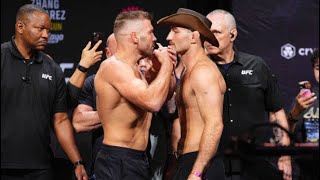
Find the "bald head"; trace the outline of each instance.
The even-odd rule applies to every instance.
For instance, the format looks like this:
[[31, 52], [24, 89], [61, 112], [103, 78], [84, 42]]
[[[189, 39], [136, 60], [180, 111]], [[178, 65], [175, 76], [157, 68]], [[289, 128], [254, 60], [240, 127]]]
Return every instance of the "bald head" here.
[[106, 53], [106, 57], [108, 58], [112, 56], [116, 51], [117, 47], [117, 42], [115, 38], [114, 33], [113, 33], [107, 38], [105, 51]]
[[[223, 16], [224, 24], [229, 31], [233, 30], [231, 29], [236, 29], [236, 23], [235, 19], [233, 15], [227, 11], [221, 9], [217, 9], [215, 10], [214, 10], [207, 15], [207, 18], [211, 20], [211, 22], [213, 18], [219, 16]], [[212, 23], [214, 23], [213, 21]]]

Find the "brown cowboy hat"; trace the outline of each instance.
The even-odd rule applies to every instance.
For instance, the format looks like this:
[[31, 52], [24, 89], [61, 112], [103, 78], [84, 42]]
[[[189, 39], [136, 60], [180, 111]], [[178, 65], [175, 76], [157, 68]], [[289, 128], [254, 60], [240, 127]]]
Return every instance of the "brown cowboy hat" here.
[[177, 13], [161, 18], [157, 23], [158, 24], [163, 24], [168, 25], [179, 26], [191, 29], [199, 32], [205, 39], [207, 41], [212, 45], [218, 47], [219, 47], [219, 43], [214, 35], [210, 30], [211, 24], [212, 24], [210, 20], [203, 15], [195, 11], [188, 9], [183, 8], [179, 8], [177, 12]]

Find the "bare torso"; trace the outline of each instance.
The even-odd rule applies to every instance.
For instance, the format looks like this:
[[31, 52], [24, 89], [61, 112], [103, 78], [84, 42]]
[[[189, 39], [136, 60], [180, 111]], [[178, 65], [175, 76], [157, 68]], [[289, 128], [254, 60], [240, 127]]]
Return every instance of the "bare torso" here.
[[[98, 72], [95, 78], [95, 87], [97, 94], [97, 108], [104, 132], [104, 136], [103, 143], [104, 144], [129, 148], [137, 150], [145, 150], [147, 146], [148, 141], [149, 129], [151, 122], [152, 113], [148, 112], [137, 107], [121, 96], [118, 90], [111, 84], [118, 79], [114, 79], [113, 72], [109, 70], [116, 67], [112, 64], [123, 65], [127, 64], [120, 64], [124, 62], [114, 62], [118, 60], [113, 59], [102, 63]], [[136, 69], [132, 68], [132, 75], [136, 77], [142, 79], [139, 73]]]
[[[210, 68], [211, 72], [218, 77], [218, 81], [220, 87], [225, 87], [225, 84], [223, 78], [220, 73], [217, 67], [211, 60], [204, 56], [200, 61], [194, 64], [191, 68], [187, 68], [183, 75], [181, 76], [181, 80], [180, 87], [178, 87], [176, 99], [178, 107], [179, 116], [181, 129], [181, 137], [178, 146], [178, 153], [183, 154], [196, 151], [199, 151], [200, 143], [205, 126], [205, 124], [200, 112], [199, 106], [201, 106], [197, 101], [195, 92], [191, 80], [192, 72], [195, 70], [203, 67]], [[202, 75], [206, 76], [207, 74]]]

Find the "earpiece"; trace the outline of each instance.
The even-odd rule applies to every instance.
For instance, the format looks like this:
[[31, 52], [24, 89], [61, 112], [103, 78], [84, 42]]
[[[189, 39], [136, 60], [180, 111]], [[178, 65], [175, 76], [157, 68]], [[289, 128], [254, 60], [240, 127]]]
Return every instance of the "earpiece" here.
[[232, 39], [234, 36], [234, 34], [232, 33], [230, 33]]

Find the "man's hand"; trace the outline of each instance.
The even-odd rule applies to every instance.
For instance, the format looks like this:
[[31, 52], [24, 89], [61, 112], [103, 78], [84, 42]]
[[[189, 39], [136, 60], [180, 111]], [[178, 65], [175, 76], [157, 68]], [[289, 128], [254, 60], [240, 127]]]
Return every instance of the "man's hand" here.
[[100, 39], [90, 50], [91, 45], [91, 41], [89, 41], [85, 48], [82, 50], [81, 59], [79, 63], [82, 66], [86, 68], [88, 68], [95, 64], [96, 62], [101, 60], [102, 55], [103, 51], [96, 51], [98, 47], [102, 42]]
[[283, 179], [286, 180], [292, 180], [292, 174], [291, 157], [289, 156], [281, 156], [278, 160], [278, 167], [281, 172], [282, 170], [283, 175]]
[[[154, 50], [154, 54], [157, 59], [160, 64], [161, 62], [161, 66], [165, 64], [169, 64], [167, 63], [173, 64], [174, 62], [172, 58], [173, 58], [172, 56], [172, 52], [169, 52], [173, 50], [171, 49], [172, 50], [168, 50], [168, 47], [164, 47], [159, 43], [156, 44], [160, 47], [159, 48]], [[171, 62], [167, 60], [169, 60], [170, 58]], [[155, 67], [155, 64], [154, 65]]]
[[170, 54], [169, 54], [171, 59], [172, 59], [174, 66], [175, 68], [177, 64], [177, 53], [175, 47], [176, 46], [169, 45], [167, 49]]
[[85, 169], [83, 165], [78, 165], [75, 169], [75, 174], [77, 178], [77, 180], [88, 180], [88, 177]]

